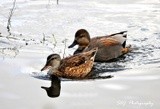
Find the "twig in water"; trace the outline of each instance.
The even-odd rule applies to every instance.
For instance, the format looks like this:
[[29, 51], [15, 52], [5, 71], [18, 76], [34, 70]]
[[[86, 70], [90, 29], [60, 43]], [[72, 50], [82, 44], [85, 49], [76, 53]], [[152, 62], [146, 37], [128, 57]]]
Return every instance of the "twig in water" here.
[[66, 49], [66, 45], [67, 39], [66, 38], [61, 42], [63, 42], [65, 46], [64, 45], [63, 57], [64, 59]]
[[53, 38], [53, 40], [54, 44], [53, 42], [54, 48], [55, 48], [57, 44], [57, 41], [54, 35], [55, 34], [52, 34]]
[[1, 34], [0, 32], [0, 37], [3, 37]]
[[5, 54], [3, 55], [8, 56], [6, 55], [15, 57], [17, 56], [19, 52], [18, 47], [14, 47], [10, 48], [0, 48], [0, 53]]
[[59, 4], [59, 0], [57, 0], [57, 6]]
[[48, 5], [47, 3], [46, 8], [49, 8], [50, 4], [50, 1], [52, 0], [48, 0]]
[[50, 0], [48, 0], [48, 6], [50, 4]]
[[11, 19], [13, 15], [15, 8], [16, 4], [16, 0], [13, 1], [13, 6], [10, 11], [7, 24], [7, 29], [10, 36], [11, 34], [10, 30], [11, 24]]
[[43, 34], [43, 38], [42, 43], [44, 44], [46, 40], [46, 37], [44, 33]]

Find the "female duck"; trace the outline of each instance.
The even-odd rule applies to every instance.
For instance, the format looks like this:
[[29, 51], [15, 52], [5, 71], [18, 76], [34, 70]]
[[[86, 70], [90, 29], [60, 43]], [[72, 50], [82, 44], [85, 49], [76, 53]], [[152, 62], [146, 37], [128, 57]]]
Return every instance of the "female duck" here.
[[118, 57], [129, 52], [130, 51], [130, 47], [126, 47], [126, 36], [127, 38], [126, 32], [128, 31], [123, 31], [118, 33], [112, 34], [110, 35], [97, 37], [90, 39], [90, 36], [87, 30], [83, 29], [81, 29], [76, 32], [74, 41], [73, 42], [68, 48], [71, 48], [75, 46], [75, 45], [79, 45], [78, 49], [73, 53], [75, 54], [80, 53], [86, 51], [88, 51], [96, 47], [98, 47], [98, 50], [96, 55], [95, 60], [96, 61], [104, 62]]
[[57, 54], [52, 54], [47, 57], [47, 61], [45, 65], [41, 70], [42, 71], [49, 68], [50, 69], [48, 73], [52, 75], [52, 74], [59, 77], [74, 79], [80, 79], [87, 78], [87, 75], [88, 77], [90, 73], [94, 63], [94, 59], [98, 49], [96, 48], [95, 48], [91, 50], [90, 51], [81, 53], [65, 58], [61, 60], [61, 57]]

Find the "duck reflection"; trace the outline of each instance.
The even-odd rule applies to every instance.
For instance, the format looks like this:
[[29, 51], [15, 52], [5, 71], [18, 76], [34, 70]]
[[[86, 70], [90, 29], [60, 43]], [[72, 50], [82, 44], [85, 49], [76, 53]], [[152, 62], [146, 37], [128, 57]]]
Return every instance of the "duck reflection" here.
[[48, 87], [41, 86], [41, 88], [46, 90], [48, 96], [54, 98], [54, 97], [58, 97], [60, 95], [61, 85], [61, 81], [57, 76], [53, 75], [51, 75], [50, 79], [51, 77], [51, 85], [52, 86]]

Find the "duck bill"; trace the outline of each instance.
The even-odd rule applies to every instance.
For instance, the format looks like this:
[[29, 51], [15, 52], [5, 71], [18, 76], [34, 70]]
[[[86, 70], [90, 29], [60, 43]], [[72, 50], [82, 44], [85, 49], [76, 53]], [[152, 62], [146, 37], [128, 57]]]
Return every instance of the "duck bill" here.
[[40, 70], [43, 71], [49, 69], [50, 66], [46, 66], [46, 65]]
[[75, 39], [74, 42], [69, 46], [67, 47], [70, 48], [71, 48], [75, 46], [76, 44], [77, 46], [77, 41]]

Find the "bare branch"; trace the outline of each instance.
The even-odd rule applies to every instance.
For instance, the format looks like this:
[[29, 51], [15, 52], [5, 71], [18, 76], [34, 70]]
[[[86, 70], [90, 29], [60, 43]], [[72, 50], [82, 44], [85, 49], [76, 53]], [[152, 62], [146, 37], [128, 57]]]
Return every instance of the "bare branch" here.
[[13, 15], [15, 8], [16, 4], [16, 0], [13, 1], [13, 6], [10, 11], [9, 14], [7, 25], [7, 29], [9, 33], [10, 36], [11, 34], [10, 30], [11, 24], [11, 19]]
[[59, 4], [59, 0], [57, 0], [57, 6]]
[[53, 42], [54, 48], [55, 48], [57, 44], [57, 41], [54, 35], [55, 34], [52, 34], [54, 43]]
[[46, 40], [46, 37], [44, 33], [43, 34], [43, 38], [42, 43], [44, 44]]

